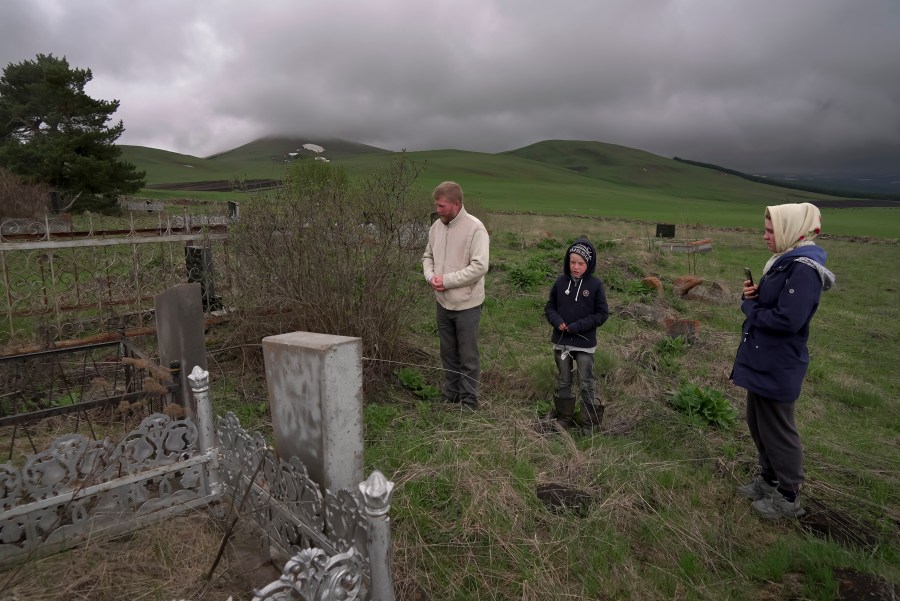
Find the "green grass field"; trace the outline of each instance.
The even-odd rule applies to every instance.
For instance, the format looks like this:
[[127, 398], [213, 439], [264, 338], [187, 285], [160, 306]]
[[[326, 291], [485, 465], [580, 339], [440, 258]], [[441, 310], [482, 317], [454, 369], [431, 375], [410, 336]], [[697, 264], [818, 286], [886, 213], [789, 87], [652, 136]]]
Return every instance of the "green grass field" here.
[[[896, 209], [825, 210], [825, 230], [844, 237], [822, 239], [837, 286], [823, 295], [810, 340], [811, 366], [796, 413], [805, 449], [807, 482], [801, 498], [817, 522], [763, 524], [732, 490], [754, 473], [755, 451], [743, 422], [718, 429], [689, 420], [669, 404], [669, 392], [691, 384], [721, 393], [738, 412], [743, 411], [743, 391], [731, 385], [728, 376], [738, 340], [741, 315], [736, 299], [745, 264], [759, 274], [768, 255], [762, 240], [762, 206], [803, 198], [792, 191], [757, 184], [641, 153], [603, 145], [592, 155], [572, 151], [578, 162], [558, 162], [567, 145], [553, 143], [545, 154], [534, 148], [498, 155], [449, 151], [409, 153], [429, 166], [419, 182], [425, 194], [442, 179], [458, 179], [492, 234], [491, 263], [481, 327], [482, 407], [476, 414], [420, 398], [398, 379], [375, 386], [364, 407], [366, 472], [381, 469], [396, 485], [391, 513], [396, 588], [400, 599], [596, 600], [635, 599], [753, 600], [850, 598], [841, 581], [848, 572], [868, 579], [879, 594], [900, 580], [900, 382], [895, 367], [900, 325], [895, 268], [900, 261]], [[566, 242], [585, 234], [601, 247], [597, 272], [606, 282], [612, 318], [600, 329], [595, 371], [606, 410], [603, 432], [594, 435], [549, 433], [540, 424], [550, 405], [555, 375], [543, 305]], [[266, 390], [251, 348], [239, 348], [227, 329], [209, 328], [211, 383], [217, 411], [234, 410], [245, 424], [269, 433]], [[418, 271], [412, 271], [408, 283], [421, 290], [411, 329], [404, 332], [410, 351], [405, 367], [418, 371], [429, 385], [441, 384], [433, 297]], [[627, 317], [632, 304], [701, 323], [700, 337], [688, 347], [668, 340], [661, 324]], [[714, 251], [701, 255], [662, 254], [652, 247], [653, 223], [675, 222], [679, 238], [711, 238]], [[735, 300], [718, 304], [684, 300], [672, 294], [673, 279], [689, 272], [724, 286]], [[539, 486], [560, 485], [583, 491], [592, 501], [586, 508], [550, 509], [537, 496]], [[356, 177], [376, 169], [386, 157], [374, 153], [334, 161]], [[178, 577], [167, 571], [156, 585], [160, 598], [181, 598], [185, 589]], [[644, 275], [658, 275], [666, 291], [650, 295], [640, 283]], [[524, 277], [537, 267], [550, 269], [533, 280]], [[177, 174], [177, 164], [159, 166], [162, 173]], [[34, 591], [47, 587], [45, 577], [36, 579]]]
[[[418, 182], [426, 192], [447, 178], [460, 182], [468, 198], [487, 210], [609, 217], [690, 225], [703, 224], [724, 227], [759, 227], [765, 206], [790, 202], [813, 202], [831, 197], [751, 182], [738, 177], [676, 161], [633, 149], [596, 142], [548, 141], [513, 151], [495, 154], [447, 150], [408, 152], [409, 158], [426, 167]], [[125, 158], [147, 171], [149, 184], [189, 181], [282, 178], [286, 164], [278, 157], [301, 144], [297, 140], [271, 139], [252, 143], [212, 158], [204, 159], [138, 147], [123, 147]], [[900, 202], [897, 208], [823, 209], [824, 232], [848, 236], [870, 236], [893, 239], [900, 238]], [[338, 145], [332, 156], [324, 140], [325, 154], [354, 177], [361, 177], [384, 165], [394, 154], [359, 145]], [[187, 192], [145, 190], [145, 195], [160, 198], [183, 198]], [[198, 197], [240, 199], [238, 193], [190, 193]]]
[[[897, 542], [900, 501], [900, 451], [895, 444], [900, 428], [900, 381], [894, 373], [894, 349], [900, 342], [900, 315], [889, 267], [900, 260], [900, 245], [862, 244], [843, 240], [823, 241], [839, 284], [823, 296], [810, 341], [813, 366], [796, 409], [806, 451], [807, 484], [803, 498], [815, 518], [832, 525], [829, 538], [814, 534], [808, 525], [762, 523], [732, 488], [750, 478], [756, 454], [742, 418], [730, 428], [716, 429], [688, 421], [667, 403], [668, 392], [689, 383], [719, 391], [741, 412], [745, 393], [728, 382], [742, 317], [736, 301], [716, 305], [674, 298], [670, 286], [676, 276], [693, 272], [738, 294], [744, 264], [759, 272], [768, 255], [760, 235], [700, 227], [694, 233], [714, 239], [714, 252], [694, 257], [649, 251], [643, 225], [621, 221], [518, 215], [491, 215], [492, 261], [481, 328], [483, 407], [476, 415], [421, 400], [399, 386], [366, 404], [366, 469], [381, 469], [398, 484], [393, 510], [398, 586], [407, 594], [422, 589], [432, 599], [838, 599], [840, 570], [851, 570], [896, 582], [900, 579], [900, 547]], [[523, 290], [512, 276], [516, 268], [547, 257], [558, 266], [565, 241], [585, 233], [595, 242], [617, 240], [599, 253], [598, 273], [607, 283], [612, 318], [600, 329], [595, 371], [607, 409], [602, 435], [543, 434], [537, 424], [549, 406], [555, 372], [542, 308], [552, 278]], [[633, 303], [649, 304], [681, 318], [701, 320], [701, 337], [691, 346], [673, 350], [660, 326], [623, 317], [619, 310]], [[431, 298], [422, 284], [421, 322], [410, 338], [431, 357], [419, 371], [433, 384], [441, 383]], [[551, 511], [536, 497], [538, 486], [558, 483], [588, 493], [595, 501], [588, 510]], [[661, 296], [649, 295], [638, 285], [643, 274], [658, 274], [667, 291]]]

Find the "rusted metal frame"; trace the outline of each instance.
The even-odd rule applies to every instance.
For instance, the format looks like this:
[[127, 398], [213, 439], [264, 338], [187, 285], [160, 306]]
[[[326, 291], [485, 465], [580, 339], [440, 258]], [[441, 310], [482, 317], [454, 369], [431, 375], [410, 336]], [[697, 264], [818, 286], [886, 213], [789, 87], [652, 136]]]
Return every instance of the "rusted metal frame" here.
[[[104, 306], [103, 303], [103, 292], [100, 278], [96, 276], [92, 273], [90, 276], [96, 280], [96, 305], [102, 323]], [[92, 260], [91, 264], [95, 266], [99, 264], [97, 260], [97, 247], [92, 247]]]
[[2, 264], [2, 272], [4, 284], [5, 286], [7, 306], [7, 320], [9, 324], [10, 339], [14, 336], [13, 312], [13, 304], [11, 292], [11, 288], [7, 265], [7, 251], [0, 251], [0, 264]]
[[73, 348], [60, 348], [50, 349], [29, 353], [16, 354], [14, 355], [0, 356], [0, 363], [15, 361], [19, 361], [30, 358], [35, 358], [63, 353], [70, 353], [77, 352], [81, 350], [103, 347], [115, 346], [121, 344], [119, 339], [114, 341], [110, 341], [93, 343], [81, 345]]
[[[93, 308], [98, 305], [90, 304], [86, 304], [84, 305], [64, 305], [59, 307], [59, 311], [61, 313], [83, 309]], [[20, 317], [28, 317], [38, 315], [45, 315], [51, 313], [49, 309], [38, 311], [18, 311], [13, 313], [13, 316]], [[124, 300], [117, 300], [108, 302], [107, 305], [114, 306], [130, 305], [133, 301], [133, 299], [128, 299]], [[146, 301], [155, 298], [155, 295], [145, 295], [140, 297], [140, 301]]]
[[46, 284], [46, 276], [44, 266], [44, 261], [42, 257], [50, 254], [45, 252], [44, 255], [38, 256], [37, 261], [40, 267], [41, 289], [43, 292], [44, 312], [45, 314], [50, 312], [50, 303], [47, 292], [48, 288]]
[[78, 267], [77, 254], [77, 249], [73, 249], [72, 254], [72, 263], [74, 276], [75, 286], [75, 305], [81, 305], [80, 275]]
[[[27, 423], [58, 415], [63, 415], [83, 410], [126, 401], [138, 400], [152, 393], [140, 390], [101, 399], [97, 399], [63, 407], [56, 407], [12, 416], [0, 417], [0, 427]], [[176, 389], [176, 384], [164, 385], [170, 395]]]
[[[59, 306], [59, 295], [60, 293], [57, 287], [58, 284], [55, 271], [55, 265], [54, 261], [55, 253], [52, 249], [48, 253], [49, 259], [51, 283], [52, 299], [53, 297], [54, 314], [56, 319], [57, 331], [62, 333], [62, 327]], [[48, 231], [48, 242], [49, 240], [49, 229]], [[45, 285], [45, 294], [47, 289]]]
[[139, 312], [141, 311], [141, 300], [140, 277], [140, 253], [138, 244], [132, 244], [132, 269], [134, 284], [134, 292], [135, 296], [134, 305], [135, 309]]
[[[88, 355], [90, 354], [92, 359], [92, 364], [99, 376], [99, 370], [96, 370], [96, 363], [93, 359], [92, 351], [84, 351], [81, 371], [81, 380], [79, 388], [79, 404], [84, 397], [85, 383], [87, 376], [86, 372]], [[92, 440], [97, 440], [95, 432], [89, 415], [86, 410], [82, 410], [82, 412], [76, 415], [76, 421], [75, 432], [78, 433], [81, 415], [83, 415], [91, 433]]]
[[150, 356], [144, 352], [139, 348], [132, 343], [133, 342], [128, 339], [124, 337], [121, 341], [121, 345], [133, 356], [139, 359], [149, 361], [151, 360]]
[[43, 240], [32, 242], [0, 242], [0, 250], [12, 251], [19, 250], [39, 250], [71, 248], [100, 247], [133, 244], [155, 243], [188, 241], [207, 236], [211, 239], [227, 239], [227, 231], [224, 226], [208, 226], [204, 228], [198, 227], [181, 233], [147, 236], [127, 236], [127, 231], [125, 237], [105, 238], [81, 238], [69, 240], [55, 240], [51, 241]]

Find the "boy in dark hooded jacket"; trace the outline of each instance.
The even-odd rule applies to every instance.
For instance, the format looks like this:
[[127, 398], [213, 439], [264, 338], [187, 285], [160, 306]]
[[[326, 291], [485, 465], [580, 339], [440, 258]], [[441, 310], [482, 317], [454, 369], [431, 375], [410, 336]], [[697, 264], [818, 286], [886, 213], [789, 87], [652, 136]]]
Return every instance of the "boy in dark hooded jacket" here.
[[604, 407], [595, 401], [593, 370], [593, 356], [597, 345], [596, 331], [608, 318], [608, 308], [603, 282], [593, 275], [596, 265], [596, 250], [586, 238], [580, 238], [567, 249], [563, 263], [564, 274], [558, 277], [551, 290], [545, 308], [545, 316], [553, 328], [551, 336], [558, 373], [556, 391], [554, 395], [556, 420], [564, 428], [572, 428], [574, 421], [575, 397], [573, 393], [573, 363], [578, 373], [579, 389], [585, 425], [593, 429], [601, 425]]

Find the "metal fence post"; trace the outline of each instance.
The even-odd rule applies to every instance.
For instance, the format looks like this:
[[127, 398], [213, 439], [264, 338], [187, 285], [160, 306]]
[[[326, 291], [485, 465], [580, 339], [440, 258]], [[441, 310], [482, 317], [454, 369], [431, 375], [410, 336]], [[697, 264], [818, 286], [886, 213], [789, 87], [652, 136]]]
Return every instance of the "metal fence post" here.
[[188, 378], [195, 404], [200, 447], [201, 452], [210, 455], [209, 470], [209, 482], [210, 492], [219, 496], [222, 492], [222, 486], [218, 472], [218, 457], [216, 445], [214, 423], [209, 391], [209, 372], [195, 365]]
[[363, 498], [365, 512], [368, 524], [368, 551], [371, 580], [371, 598], [380, 601], [394, 601], [396, 597], [393, 584], [392, 563], [392, 550], [389, 511], [394, 483], [387, 480], [380, 471], [374, 470], [367, 480], [358, 485]]

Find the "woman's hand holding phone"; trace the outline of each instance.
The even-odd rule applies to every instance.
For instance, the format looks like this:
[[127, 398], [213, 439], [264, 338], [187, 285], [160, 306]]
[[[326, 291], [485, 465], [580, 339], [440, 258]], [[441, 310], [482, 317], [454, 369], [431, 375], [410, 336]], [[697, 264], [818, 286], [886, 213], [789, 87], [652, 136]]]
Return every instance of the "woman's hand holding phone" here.
[[758, 297], [757, 289], [758, 287], [754, 284], [751, 271], [749, 267], [744, 267], [745, 280], [743, 283], [743, 291], [742, 298], [747, 299], [754, 299]]

